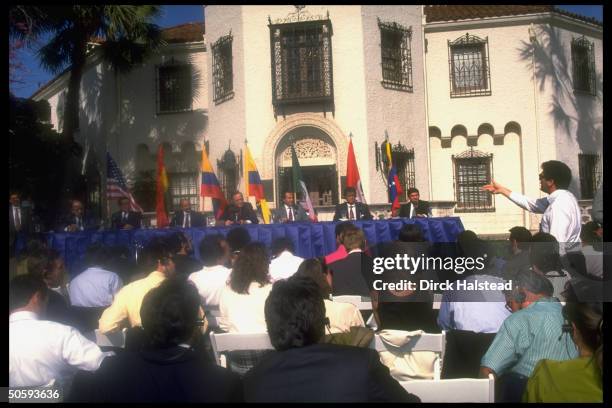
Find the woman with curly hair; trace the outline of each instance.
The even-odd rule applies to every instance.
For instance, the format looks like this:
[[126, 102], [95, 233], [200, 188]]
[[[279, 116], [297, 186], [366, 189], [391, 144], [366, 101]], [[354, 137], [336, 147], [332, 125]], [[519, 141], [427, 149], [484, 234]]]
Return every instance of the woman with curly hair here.
[[264, 313], [265, 302], [272, 287], [269, 272], [269, 259], [264, 245], [260, 243], [250, 243], [241, 250], [234, 265], [228, 281], [220, 296], [219, 308], [221, 316], [219, 323], [222, 330], [235, 333], [266, 332], [266, 325]]

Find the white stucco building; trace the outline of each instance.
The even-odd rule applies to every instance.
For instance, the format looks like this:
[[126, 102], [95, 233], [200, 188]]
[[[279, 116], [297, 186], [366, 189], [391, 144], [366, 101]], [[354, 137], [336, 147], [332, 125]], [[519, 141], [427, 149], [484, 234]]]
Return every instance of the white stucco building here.
[[[602, 25], [588, 19], [552, 10], [552, 6], [206, 6], [204, 24], [183, 25], [164, 31], [169, 43], [155, 58], [126, 75], [115, 74], [98, 60], [94, 50], [82, 82], [79, 142], [94, 147], [103, 186], [107, 149], [130, 180], [144, 210], [154, 210], [154, 183], [155, 154], [159, 144], [165, 144], [172, 193], [174, 202], [186, 196], [198, 207], [198, 164], [204, 140], [211, 160], [226, 193], [242, 188], [240, 159], [246, 139], [273, 207], [290, 183], [290, 143], [295, 145], [306, 181], [320, 220], [331, 219], [334, 205], [342, 200], [349, 134], [352, 138], [366, 198], [375, 212], [382, 214], [389, 208], [381, 147], [387, 134], [404, 188], [417, 186], [423, 199], [433, 201], [434, 215], [460, 214], [465, 227], [481, 234], [501, 234], [517, 224], [536, 229], [538, 221], [504, 198], [479, 192], [479, 186], [493, 178], [512, 189], [538, 198], [539, 163], [553, 159], [567, 162], [574, 176], [571, 189], [578, 199], [590, 199], [601, 169], [603, 96]], [[36, 93], [32, 99], [47, 99], [52, 105], [52, 123], [61, 130], [62, 99], [69, 79], [64, 73]], [[105, 208], [104, 197], [98, 196], [101, 209]]]

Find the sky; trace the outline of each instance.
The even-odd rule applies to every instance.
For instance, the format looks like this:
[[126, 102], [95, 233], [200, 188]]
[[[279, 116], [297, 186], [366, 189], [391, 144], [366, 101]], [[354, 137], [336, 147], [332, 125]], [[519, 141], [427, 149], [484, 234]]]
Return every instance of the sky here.
[[[19, 97], [30, 97], [39, 87], [43, 85], [53, 78], [53, 75], [43, 70], [39, 65], [34, 51], [22, 51], [19, 56], [20, 60], [25, 66], [25, 71], [20, 75], [25, 78], [26, 83], [15, 85], [12, 89], [13, 93]], [[162, 7], [162, 15], [156, 22], [161, 28], [169, 27], [191, 22], [200, 22], [204, 21], [204, 13], [203, 6], [199, 5], [167, 5]], [[603, 6], [599, 5], [558, 5], [559, 8], [588, 17], [593, 17], [603, 22]]]

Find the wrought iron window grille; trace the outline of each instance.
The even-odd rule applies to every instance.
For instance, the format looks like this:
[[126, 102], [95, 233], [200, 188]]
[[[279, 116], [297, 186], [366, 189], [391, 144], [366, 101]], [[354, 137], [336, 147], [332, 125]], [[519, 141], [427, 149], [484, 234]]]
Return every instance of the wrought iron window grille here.
[[381, 55], [382, 79], [381, 83], [384, 88], [413, 92], [411, 54], [411, 45], [412, 27], [407, 28], [397, 23], [382, 22], [379, 18], [378, 23], [381, 39]]
[[192, 111], [192, 68], [190, 64], [184, 64], [176, 62], [173, 57], [168, 63], [156, 66], [156, 102], [157, 114], [184, 112]]
[[169, 185], [169, 192], [171, 197], [172, 207], [174, 209], [180, 208], [180, 200], [185, 199], [189, 200], [192, 210], [198, 210], [199, 196], [198, 173], [192, 172], [183, 172], [179, 173], [168, 173]]
[[482, 186], [490, 183], [493, 177], [493, 166], [492, 164], [493, 154], [486, 154], [477, 150], [471, 149], [456, 156], [451, 156], [453, 161], [454, 169], [454, 180], [455, 200], [457, 204], [455, 212], [495, 212], [494, 196], [490, 193], [482, 190]]
[[583, 36], [581, 37], [572, 39], [571, 48], [571, 52], [573, 72], [573, 78], [574, 90], [578, 92], [596, 95], [595, 72], [594, 43], [589, 41]]
[[[401, 202], [408, 201], [407, 190], [412, 187], [416, 187], [415, 164], [414, 148], [410, 149], [399, 142], [395, 145], [391, 145], [391, 153], [392, 161], [396, 169], [402, 190], [400, 197]], [[384, 184], [387, 185], [387, 178], [390, 169], [386, 153], [386, 140], [379, 145], [375, 141], [376, 163], [376, 169], [379, 171]]]
[[232, 62], [233, 64], [232, 47], [233, 38], [231, 31], [228, 35], [220, 37], [211, 47], [213, 60], [213, 103], [219, 104], [228, 100], [234, 96], [233, 85], [233, 73]]
[[579, 154], [579, 172], [581, 192], [581, 199], [593, 199], [596, 191], [600, 183], [601, 178], [600, 157], [598, 154]]
[[489, 58], [488, 37], [482, 38], [467, 34], [453, 41], [448, 40], [449, 68], [450, 94], [451, 98], [456, 97], [486, 96], [491, 95], [491, 83]]
[[306, 17], [298, 11], [286, 19], [277, 20], [273, 24], [269, 17], [272, 77], [272, 102], [275, 107], [298, 103], [325, 102], [333, 103], [332, 45], [331, 43], [332, 27], [329, 15], [324, 19], [318, 17]]

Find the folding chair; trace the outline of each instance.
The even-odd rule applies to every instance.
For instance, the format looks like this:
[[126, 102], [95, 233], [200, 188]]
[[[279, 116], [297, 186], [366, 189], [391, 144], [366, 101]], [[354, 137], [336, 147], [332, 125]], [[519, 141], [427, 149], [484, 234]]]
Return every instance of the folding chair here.
[[274, 348], [270, 341], [268, 333], [222, 333], [218, 334], [210, 331], [210, 339], [216, 363], [220, 366], [227, 368], [227, 361], [226, 356], [222, 354], [223, 352], [250, 350], [273, 350]]
[[442, 298], [442, 294], [439, 293], [435, 293], [433, 296], [433, 309], [435, 310], [439, 310], [441, 305]]
[[435, 364], [434, 369], [434, 379], [440, 380], [446, 344], [446, 332], [443, 330], [441, 334], [424, 333], [419, 336], [415, 336], [406, 344], [400, 347], [395, 347], [385, 342], [378, 332], [376, 333], [370, 347], [379, 352], [384, 351], [389, 351], [398, 352], [402, 354], [407, 353], [421, 351], [429, 351], [439, 353], [440, 355]]
[[[357, 307], [359, 311], [363, 313], [365, 311], [372, 311], [372, 307], [371, 298], [362, 296], [354, 295], [342, 295], [338, 296], [332, 297], [332, 301], [346, 303], [350, 303]], [[377, 330], [377, 326], [374, 318], [374, 314], [372, 312], [366, 322], [366, 326], [372, 328], [373, 330]]]
[[205, 308], [204, 306], [205, 314], [206, 318], [208, 322], [208, 327], [211, 329], [217, 329], [220, 327], [219, 324], [219, 318], [221, 315], [220, 311], [218, 307], [206, 306]]
[[400, 383], [405, 390], [419, 397], [423, 403], [438, 402], [463, 403], [467, 402], [478, 403], [494, 403], [494, 377], [490, 373], [488, 378], [480, 379], [459, 379], [437, 380], [424, 380], [402, 381]]

